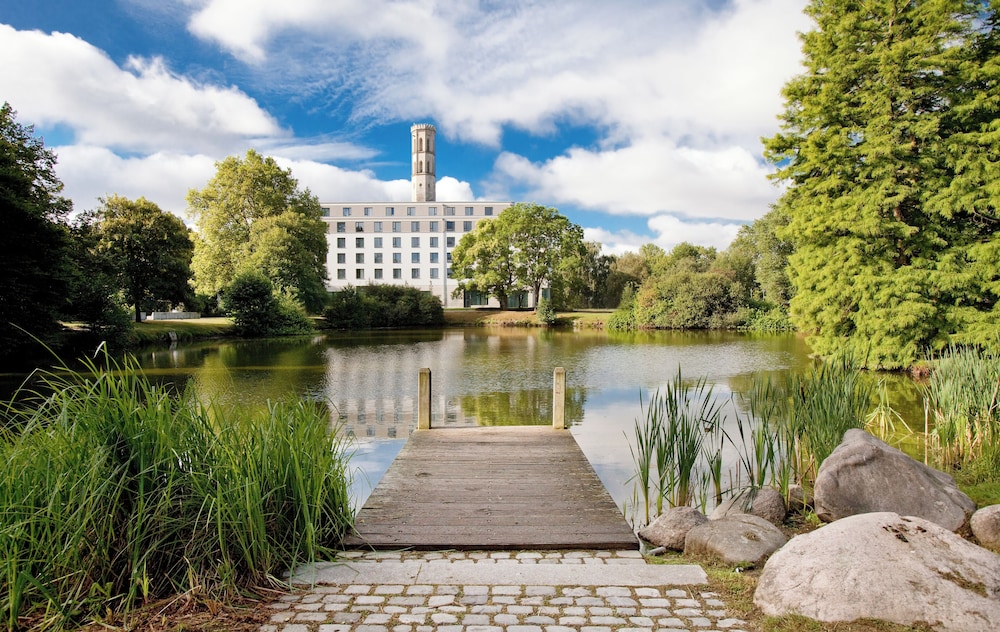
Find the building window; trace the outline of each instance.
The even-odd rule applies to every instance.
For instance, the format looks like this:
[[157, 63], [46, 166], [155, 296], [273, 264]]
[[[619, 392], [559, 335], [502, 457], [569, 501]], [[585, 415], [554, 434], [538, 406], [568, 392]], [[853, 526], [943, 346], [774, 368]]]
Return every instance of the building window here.
[[378, 253], [374, 253], [374, 262], [375, 264], [379, 264], [383, 263], [383, 253], [379, 252]]
[[474, 207], [470, 206], [466, 206], [468, 207], [465, 207], [465, 215], [468, 216], [473, 216], [474, 214]]
[[411, 237], [411, 247], [415, 248], [419, 248], [420, 246], [420, 237]]
[[356, 263], [359, 264], [363, 264], [364, 262], [364, 253], [356, 253], [355, 258]]
[[414, 216], [416, 213], [416, 207], [407, 207], [407, 216]]
[[395, 248], [401, 248], [401, 237], [393, 237], [392, 240], [392, 247]]
[[355, 227], [355, 232], [364, 232], [364, 222], [356, 222]]
[[430, 278], [433, 279], [438, 279], [439, 277], [439, 270], [436, 268], [434, 268], [430, 270]]
[[376, 268], [374, 271], [374, 278], [377, 279], [382, 279], [383, 277], [383, 270], [380, 268]]
[[338, 264], [342, 264], [346, 263], [346, 254], [344, 253], [338, 253], [337, 256], [337, 262]]
[[359, 237], [355, 239], [356, 247], [357, 248], [363, 248], [364, 246], [364, 239], [363, 237]]
[[381, 237], [378, 237], [374, 238], [374, 247], [377, 248], [382, 248], [383, 246], [383, 242]]
[[395, 212], [395, 211], [394, 207], [385, 207], [385, 216], [390, 217], [390, 216], [394, 216]]
[[448, 252], [450, 253], [446, 253], [446, 259], [448, 263], [452, 263], [452, 253]]
[[420, 222], [418, 221], [412, 221], [411, 224], [411, 232], [420, 232]]
[[367, 217], [371, 216], [372, 211], [372, 207], [364, 207], [363, 214]]
[[439, 238], [435, 236], [436, 237], [430, 237], [430, 244], [429, 244], [431, 248], [437, 248], [439, 244]]
[[446, 221], [445, 224], [445, 228], [446, 232], [454, 232], [455, 230], [455, 222], [453, 221]]
[[331, 211], [330, 207], [326, 206], [322, 206], [321, 209], [321, 215], [324, 217], [329, 217], [331, 212]]
[[401, 222], [397, 221], [393, 221], [395, 222], [392, 222], [392, 232], [401, 232]]
[[488, 206], [484, 208], [484, 214], [487, 216], [492, 216], [493, 214], [493, 207], [489, 206]]
[[437, 207], [428, 207], [428, 215], [431, 216], [436, 216], [437, 214]]
[[447, 248], [451, 248], [455, 246], [455, 238], [453, 237], [448, 237], [446, 241], [446, 246]]
[[464, 221], [463, 224], [463, 232], [469, 232], [472, 230], [473, 226], [473, 222], [471, 221]]
[[444, 206], [444, 215], [447, 216], [454, 216], [455, 214], [455, 209], [454, 207]]
[[342, 233], [346, 232], [346, 223], [344, 222], [337, 222], [336, 225], [336, 232], [338, 233]]
[[401, 258], [401, 253], [397, 252], [393, 252], [395, 253], [392, 253], [393, 259], [393, 263], [397, 263], [395, 264], [401, 263], [402, 257]]
[[346, 271], [343, 269], [338, 269], [337, 272], [337, 278], [340, 279], [346, 279]]
[[437, 232], [439, 229], [439, 222], [437, 221], [431, 221], [429, 226], [430, 232]]
[[378, 233], [383, 232], [382, 223], [381, 221], [375, 221], [374, 224], [373, 228], [374, 232]]
[[351, 208], [349, 207], [343, 207], [342, 210], [342, 216], [345, 217], [350, 217], [351, 215]]
[[418, 252], [414, 252], [412, 253], [411, 254], [411, 263], [417, 264], [420, 263], [420, 253]]
[[418, 268], [412, 268], [411, 271], [411, 279], [419, 279], [420, 277], [420, 269]]
[[394, 268], [392, 274], [393, 279], [401, 279], [402, 277], [401, 268]]
[[357, 269], [356, 270], [356, 274], [355, 278], [359, 280], [363, 280], [364, 278], [364, 270], [360, 268], [359, 268]]
[[430, 263], [438, 263], [439, 261], [439, 253], [437, 252], [431, 252], [430, 255]]
[[341, 238], [337, 238], [337, 248], [345, 248], [346, 246], [346, 238], [340, 237]]

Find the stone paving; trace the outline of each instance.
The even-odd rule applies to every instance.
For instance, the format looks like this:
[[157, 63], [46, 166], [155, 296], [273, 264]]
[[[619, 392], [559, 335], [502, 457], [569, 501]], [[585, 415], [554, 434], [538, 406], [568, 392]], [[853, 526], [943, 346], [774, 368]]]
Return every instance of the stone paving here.
[[346, 552], [339, 561], [302, 568], [290, 579], [299, 589], [270, 605], [270, 622], [260, 627], [260, 632], [567, 632], [656, 632], [746, 632], [748, 623], [729, 616], [722, 600], [707, 589], [704, 571], [695, 565], [649, 565], [637, 551], [536, 552]]

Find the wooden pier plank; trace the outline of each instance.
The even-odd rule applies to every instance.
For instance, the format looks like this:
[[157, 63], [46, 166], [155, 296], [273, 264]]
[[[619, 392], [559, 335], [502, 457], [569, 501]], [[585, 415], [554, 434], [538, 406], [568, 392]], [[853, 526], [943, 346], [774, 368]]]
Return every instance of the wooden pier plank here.
[[346, 542], [347, 546], [380, 549], [524, 549], [635, 548], [636, 537], [569, 431], [540, 426], [422, 430], [414, 432], [355, 519], [355, 533]]

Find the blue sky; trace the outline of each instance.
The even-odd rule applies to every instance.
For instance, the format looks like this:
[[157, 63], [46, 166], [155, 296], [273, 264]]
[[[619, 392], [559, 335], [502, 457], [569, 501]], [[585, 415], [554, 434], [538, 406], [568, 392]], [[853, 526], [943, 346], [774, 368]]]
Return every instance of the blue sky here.
[[535, 202], [559, 209], [609, 252], [620, 253], [653, 242], [667, 249], [682, 241], [725, 248], [741, 225], [763, 215], [781, 191], [765, 177], [772, 169], [762, 160], [760, 138], [777, 132], [783, 83], [802, 69], [798, 33], [810, 27], [799, 0], [201, 0], [0, 0], [0, 94], [58, 155], [57, 172], [77, 210], [95, 209], [98, 197], [112, 193], [147, 198], [184, 218], [187, 190], [203, 187], [215, 172], [214, 162], [253, 148], [276, 159], [324, 202], [409, 200], [409, 126], [416, 122], [432, 122], [438, 129], [438, 200], [445, 201], [480, 199]]

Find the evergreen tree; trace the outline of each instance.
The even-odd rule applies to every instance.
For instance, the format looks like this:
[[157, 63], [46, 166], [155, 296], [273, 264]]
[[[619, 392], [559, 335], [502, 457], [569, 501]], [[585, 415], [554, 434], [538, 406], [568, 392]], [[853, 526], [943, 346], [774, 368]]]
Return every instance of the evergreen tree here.
[[[778, 205], [789, 224], [778, 233], [795, 244], [788, 271], [797, 292], [791, 302], [791, 314], [817, 354], [848, 354], [872, 367], [900, 368], [954, 339], [964, 326], [991, 312], [996, 304], [996, 266], [979, 266], [979, 277], [966, 263], [991, 256], [995, 230], [995, 196], [967, 185], [949, 196], [960, 162], [971, 158], [957, 147], [987, 143], [983, 158], [996, 152], [996, 139], [984, 134], [997, 125], [997, 83], [982, 76], [997, 60], [992, 51], [994, 8], [968, 0], [877, 0], [863, 4], [844, 0], [813, 0], [806, 10], [818, 27], [803, 35], [806, 72], [786, 84], [782, 132], [765, 141], [768, 156], [779, 168], [776, 176], [790, 185]], [[976, 169], [965, 168], [969, 182], [984, 178], [982, 161]]]

